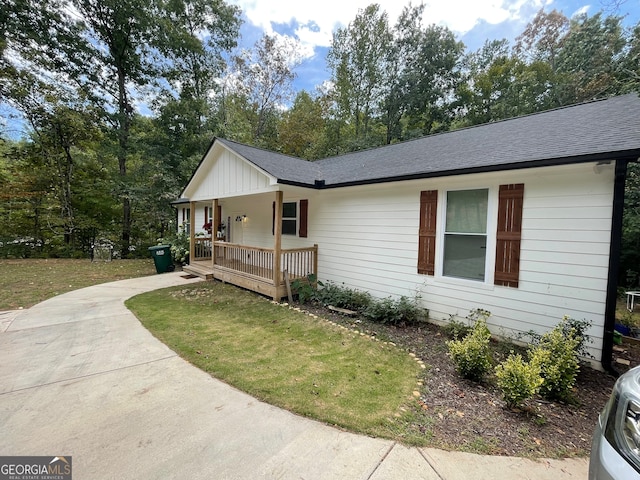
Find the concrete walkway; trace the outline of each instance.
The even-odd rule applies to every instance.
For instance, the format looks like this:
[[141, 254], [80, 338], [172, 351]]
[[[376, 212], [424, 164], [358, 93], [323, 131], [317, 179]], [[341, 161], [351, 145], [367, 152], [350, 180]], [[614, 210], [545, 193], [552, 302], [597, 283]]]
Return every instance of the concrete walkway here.
[[394, 442], [347, 433], [260, 402], [193, 367], [152, 336], [124, 306], [124, 300], [141, 292], [199, 281], [182, 278], [181, 271], [91, 287], [61, 295], [21, 312], [0, 312], [0, 455], [71, 455], [75, 480], [120, 479], [293, 479], [450, 480], [587, 479], [588, 459], [530, 461], [522, 458], [490, 457], [424, 448], [407, 448]]

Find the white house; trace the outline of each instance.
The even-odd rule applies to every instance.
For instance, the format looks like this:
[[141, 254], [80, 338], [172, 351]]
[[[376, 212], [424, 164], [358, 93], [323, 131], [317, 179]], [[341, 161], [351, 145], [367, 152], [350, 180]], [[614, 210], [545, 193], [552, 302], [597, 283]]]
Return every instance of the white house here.
[[[433, 321], [446, 321], [451, 314], [463, 317], [477, 307], [493, 312], [488, 325], [498, 335], [551, 329], [564, 315], [591, 321], [592, 355], [608, 369], [612, 348], [624, 189], [627, 164], [640, 158], [640, 97], [632, 94], [440, 134], [397, 144], [310, 162], [221, 139], [214, 139], [177, 203], [178, 218], [188, 223], [192, 237], [190, 271], [234, 283], [278, 299], [285, 295], [284, 279], [316, 273], [319, 279], [365, 290], [378, 297], [418, 296]], [[211, 221], [213, 240], [203, 227]]]

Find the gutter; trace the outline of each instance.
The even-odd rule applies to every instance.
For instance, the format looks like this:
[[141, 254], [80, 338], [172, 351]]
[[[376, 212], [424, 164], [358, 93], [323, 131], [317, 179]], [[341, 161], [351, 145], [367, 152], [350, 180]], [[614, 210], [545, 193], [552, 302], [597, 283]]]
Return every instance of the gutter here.
[[376, 177], [338, 182], [325, 179], [316, 179], [312, 181], [296, 180], [277, 178], [278, 184], [307, 188], [318, 190], [359, 186], [396, 182], [437, 178], [483, 173], [487, 173], [546, 167], [553, 167], [563, 165], [571, 165], [583, 163], [602, 162], [608, 162], [613, 158], [622, 158], [625, 163], [633, 161], [640, 156], [640, 149], [612, 152], [603, 152], [595, 154], [527, 161], [512, 163], [476, 166], [451, 170], [426, 171], [392, 176]]
[[605, 316], [601, 364], [605, 371], [617, 378], [620, 374], [613, 366], [611, 362], [613, 351], [613, 341], [615, 322], [615, 315], [618, 292], [617, 292], [620, 263], [620, 257], [622, 245], [622, 229], [624, 206], [625, 184], [628, 164], [630, 159], [616, 159], [615, 168], [613, 205], [609, 261], [607, 291], [605, 310]]

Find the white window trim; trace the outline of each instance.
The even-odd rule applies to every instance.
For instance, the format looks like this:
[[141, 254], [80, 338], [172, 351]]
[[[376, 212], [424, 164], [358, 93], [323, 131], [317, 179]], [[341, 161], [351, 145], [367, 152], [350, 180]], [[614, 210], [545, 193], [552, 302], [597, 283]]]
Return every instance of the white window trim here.
[[[435, 267], [434, 280], [442, 283], [493, 290], [494, 285], [496, 248], [498, 197], [499, 185], [479, 185], [466, 188], [444, 188], [438, 189], [437, 225], [436, 240]], [[487, 221], [486, 230], [486, 244], [485, 273], [483, 281], [473, 280], [447, 276], [443, 275], [446, 220], [447, 193], [453, 191], [479, 190], [480, 189], [488, 189]]]

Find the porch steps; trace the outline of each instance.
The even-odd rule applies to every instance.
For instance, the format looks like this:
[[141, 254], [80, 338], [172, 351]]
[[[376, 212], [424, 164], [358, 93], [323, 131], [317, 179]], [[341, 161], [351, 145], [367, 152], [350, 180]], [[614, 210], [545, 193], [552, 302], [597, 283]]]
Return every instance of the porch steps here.
[[197, 264], [190, 264], [188, 265], [184, 265], [182, 269], [186, 273], [190, 274], [195, 275], [206, 280], [213, 279], [213, 273], [210, 268], [205, 267]]

